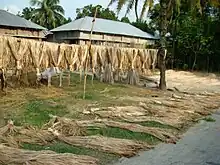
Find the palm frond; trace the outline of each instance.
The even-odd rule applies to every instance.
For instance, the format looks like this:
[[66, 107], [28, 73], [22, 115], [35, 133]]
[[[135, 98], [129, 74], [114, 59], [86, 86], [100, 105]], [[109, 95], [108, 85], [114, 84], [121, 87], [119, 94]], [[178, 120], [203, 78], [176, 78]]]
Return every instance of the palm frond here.
[[143, 7], [142, 8], [140, 18], [143, 18], [144, 15], [148, 7], [149, 7], [150, 10], [153, 6], [154, 0], [145, 0], [144, 3]]
[[30, 5], [33, 6], [39, 6], [39, 8], [42, 4], [42, 0], [30, 0]]
[[126, 15], [131, 11], [134, 6], [135, 1], [138, 1], [136, 0], [129, 0], [126, 12]]
[[117, 0], [110, 0], [110, 4], [109, 2], [108, 7], [109, 7], [115, 3], [119, 1]]
[[117, 9], [117, 13], [119, 13], [125, 4], [126, 4], [127, 0], [118, 0]]
[[50, 7], [52, 8], [51, 9], [55, 12], [58, 12], [64, 15], [65, 13], [65, 12], [62, 6], [58, 5], [54, 5]]

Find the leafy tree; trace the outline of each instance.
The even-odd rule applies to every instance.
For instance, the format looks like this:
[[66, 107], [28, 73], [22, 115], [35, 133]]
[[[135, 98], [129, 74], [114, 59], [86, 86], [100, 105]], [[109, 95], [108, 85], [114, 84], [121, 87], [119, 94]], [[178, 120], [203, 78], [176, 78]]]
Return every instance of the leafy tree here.
[[[220, 60], [220, 33], [219, 29], [220, 21], [220, 4], [219, 0], [159, 0], [158, 2], [148, 14], [151, 20], [149, 26], [145, 25], [152, 31], [159, 30], [160, 32], [160, 43], [158, 56], [159, 60], [160, 76], [160, 89], [166, 89], [165, 74], [165, 62], [164, 53], [165, 47], [171, 53], [167, 53], [169, 54], [175, 55], [175, 67], [179, 63], [183, 63], [180, 65], [186, 67], [193, 69], [203, 69], [205, 68], [215, 70], [220, 70], [220, 65], [216, 61]], [[117, 11], [121, 10], [123, 6], [127, 6], [129, 9], [129, 3], [125, 0], [111, 0], [109, 4], [117, 3]], [[149, 7], [149, 1], [145, 0], [144, 3], [148, 5], [142, 7], [142, 10], [147, 10], [147, 7]], [[170, 40], [167, 40], [166, 35], [167, 31], [171, 33], [171, 36]], [[144, 29], [142, 26], [138, 26], [143, 30]], [[141, 14], [140, 17], [144, 17]], [[136, 21], [136, 26], [138, 25]], [[130, 7], [131, 10], [133, 7]]]
[[25, 7], [20, 14], [20, 11], [17, 15], [24, 18], [28, 20], [32, 20], [33, 18], [33, 14], [34, 8], [30, 7]]
[[[160, 40], [160, 44], [158, 54], [159, 61], [160, 75], [160, 85], [159, 85], [161, 90], [165, 90], [166, 88], [165, 73], [166, 69], [165, 62], [165, 58], [166, 38], [165, 36], [167, 32], [168, 24], [168, 20], [171, 14], [170, 13], [174, 10], [172, 9], [177, 7], [173, 5], [173, 1], [175, 1], [175, 0], [160, 0], [159, 3], [160, 7], [159, 18], [159, 22]], [[154, 1], [152, 0], [145, 0], [142, 8], [141, 17], [145, 16], [144, 15], [143, 13], [147, 10], [147, 7], [152, 6], [152, 5]], [[117, 2], [118, 5], [117, 10], [120, 11], [125, 4], [126, 6], [127, 1], [123, 0], [111, 0], [109, 5], [113, 4], [113, 3]], [[181, 3], [178, 2], [174, 3], [176, 4], [176, 5]], [[136, 0], [136, 3], [138, 3], [138, 0]], [[176, 1], [180, 1], [181, 0], [177, 0]], [[129, 5], [128, 3], [128, 7], [129, 9]], [[137, 10], [136, 6], [135, 9], [136, 10]], [[130, 10], [132, 8], [131, 6]]]
[[95, 14], [96, 8], [98, 7], [97, 13], [96, 17], [99, 18], [107, 19], [112, 20], [118, 20], [117, 16], [116, 15], [113, 11], [108, 8], [104, 8], [100, 5], [95, 6], [91, 5], [86, 5], [88, 6], [84, 6], [82, 9], [78, 8], [76, 10], [76, 15], [77, 13], [76, 19], [77, 19], [87, 16], [93, 17]]
[[31, 0], [30, 2], [32, 6], [36, 6], [37, 8], [32, 12], [34, 16], [33, 20], [40, 25], [48, 28], [49, 29], [55, 28], [55, 27], [59, 25], [59, 22], [63, 22], [60, 20], [65, 20], [64, 16], [64, 11], [63, 7], [59, 5], [60, 1], [61, 0]]
[[139, 21], [137, 22], [132, 22], [131, 24], [136, 27], [142, 30], [143, 31], [151, 34], [154, 35], [154, 29], [152, 29], [146, 21]]
[[127, 23], [131, 23], [130, 22], [129, 18], [125, 16], [126, 17], [122, 17], [121, 19], [121, 22]]

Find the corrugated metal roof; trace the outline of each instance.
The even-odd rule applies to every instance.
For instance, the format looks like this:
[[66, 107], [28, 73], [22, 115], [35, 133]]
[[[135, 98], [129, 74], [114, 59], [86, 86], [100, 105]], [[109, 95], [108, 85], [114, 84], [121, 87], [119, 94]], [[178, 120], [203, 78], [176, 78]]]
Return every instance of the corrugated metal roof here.
[[4, 26], [19, 27], [33, 29], [37, 29], [42, 30], [47, 29], [43, 27], [32, 22], [20, 17], [10, 13], [4, 10], [1, 10], [0, 8], [0, 25]]
[[[108, 20], [106, 19], [96, 18], [93, 31], [96, 32], [103, 33], [120, 35], [131, 36], [144, 38], [151, 39], [156, 39], [158, 38], [154, 36], [139, 29], [135, 27], [130, 24], [117, 21]], [[90, 32], [91, 30], [92, 23], [93, 19], [93, 17], [83, 17], [85, 18], [81, 18], [74, 21], [61, 26], [51, 30], [52, 32], [65, 31], [86, 31]]]

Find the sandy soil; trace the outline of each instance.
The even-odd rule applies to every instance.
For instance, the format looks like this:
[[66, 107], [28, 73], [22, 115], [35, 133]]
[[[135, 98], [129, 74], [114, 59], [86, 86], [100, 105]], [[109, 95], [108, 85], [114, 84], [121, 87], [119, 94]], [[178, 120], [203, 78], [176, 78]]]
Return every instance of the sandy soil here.
[[[170, 88], [176, 87], [177, 88], [180, 90], [195, 92], [220, 92], [220, 78], [218, 75], [211, 73], [192, 72], [181, 71], [167, 70], [166, 73], [167, 87]], [[159, 74], [157, 74], [150, 77], [153, 78], [157, 80], [159, 83]]]

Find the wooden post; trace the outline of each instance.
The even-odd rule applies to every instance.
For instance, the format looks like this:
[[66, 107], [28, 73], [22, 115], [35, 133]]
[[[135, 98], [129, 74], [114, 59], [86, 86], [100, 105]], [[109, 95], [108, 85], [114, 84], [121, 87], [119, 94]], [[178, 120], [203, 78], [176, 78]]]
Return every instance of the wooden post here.
[[92, 24], [89, 40], [88, 47], [88, 51], [86, 57], [85, 63], [84, 76], [84, 90], [83, 99], [85, 99], [86, 89], [86, 85], [87, 73], [87, 69], [88, 61], [91, 50], [91, 43], [93, 31], [94, 26], [95, 22], [96, 15], [97, 15], [98, 8], [97, 6], [95, 12], [94, 17], [92, 23]]

